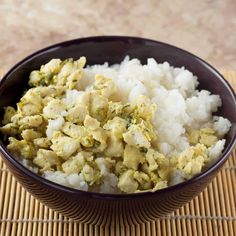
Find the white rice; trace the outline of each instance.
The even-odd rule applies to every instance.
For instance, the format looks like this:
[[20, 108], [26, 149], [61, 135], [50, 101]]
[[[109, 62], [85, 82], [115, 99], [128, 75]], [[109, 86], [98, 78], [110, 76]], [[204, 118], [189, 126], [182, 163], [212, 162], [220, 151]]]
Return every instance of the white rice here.
[[44, 177], [49, 180], [65, 186], [78, 189], [81, 190], [87, 191], [88, 189], [88, 185], [86, 181], [84, 181], [82, 174], [66, 174], [60, 171], [52, 172], [54, 171], [47, 171], [44, 173]]
[[[133, 102], [136, 97], [142, 94], [148, 96], [158, 107], [153, 124], [156, 128], [161, 150], [166, 154], [178, 153], [190, 146], [186, 136], [186, 129], [189, 127], [198, 129], [203, 127], [212, 121], [212, 113], [216, 111], [222, 104], [219, 95], [214, 95], [205, 90], [198, 91], [196, 88], [199, 83], [196, 77], [188, 70], [183, 67], [177, 68], [170, 66], [168, 62], [158, 64], [152, 57], [147, 60], [147, 64], [143, 65], [138, 59], [134, 59], [130, 60], [128, 56], [119, 64], [110, 66], [106, 63], [99, 65], [87, 66], [83, 76], [80, 89], [88, 90], [93, 82], [96, 74], [102, 74], [113, 79], [118, 87], [118, 91], [115, 97], [116, 100], [120, 100], [124, 102]], [[214, 128], [219, 131], [221, 136], [227, 133], [230, 127], [230, 123], [226, 118], [214, 116]]]
[[48, 122], [48, 126], [46, 132], [47, 137], [50, 139], [52, 138], [53, 132], [60, 130], [63, 125], [65, 122], [64, 118], [62, 117], [58, 117], [57, 119], [53, 120], [49, 120]]

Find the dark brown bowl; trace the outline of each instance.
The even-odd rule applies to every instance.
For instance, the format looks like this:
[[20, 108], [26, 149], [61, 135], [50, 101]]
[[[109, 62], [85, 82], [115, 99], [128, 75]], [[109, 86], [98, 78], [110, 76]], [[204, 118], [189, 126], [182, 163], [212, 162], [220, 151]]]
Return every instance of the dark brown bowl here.
[[29, 56], [14, 66], [4, 77], [0, 83], [0, 102], [1, 114], [4, 106], [16, 104], [27, 85], [28, 78], [31, 71], [38, 68], [53, 58], [59, 58], [64, 59], [72, 57], [76, 59], [82, 56], [86, 56], [89, 64], [99, 64], [107, 61], [111, 64], [121, 62], [125, 55], [129, 55], [132, 58], [138, 58], [144, 63], [148, 57], [154, 57], [158, 62], [168, 61], [172, 66], [179, 67], [183, 66], [198, 76], [201, 87], [221, 96], [223, 105], [218, 113], [231, 121], [232, 125], [231, 129], [226, 138], [226, 146], [222, 155], [212, 166], [193, 178], [187, 181], [168, 188], [148, 193], [126, 194], [106, 194], [87, 192], [77, 190], [65, 187], [49, 181], [32, 172], [26, 168], [11, 156], [3, 142], [0, 143], [0, 151], [5, 163], [18, 181], [34, 196], [47, 206], [61, 213], [66, 216], [84, 223], [103, 225], [115, 220], [121, 224], [133, 224], [145, 222], [167, 214], [188, 202], [202, 191], [212, 180], [227, 159], [234, 146], [236, 138], [236, 103], [235, 93], [228, 83], [217, 71], [208, 64], [199, 58], [183, 50], [164, 43], [146, 39], [131, 37], [107, 36], [78, 39], [61, 43], [48, 47]]

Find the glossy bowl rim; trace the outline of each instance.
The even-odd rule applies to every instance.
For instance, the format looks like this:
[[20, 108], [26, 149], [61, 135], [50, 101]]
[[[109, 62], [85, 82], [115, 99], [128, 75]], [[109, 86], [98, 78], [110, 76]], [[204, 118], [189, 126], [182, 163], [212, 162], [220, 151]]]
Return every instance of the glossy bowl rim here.
[[[13, 165], [20, 171], [26, 175], [31, 177], [37, 181], [41, 182], [51, 188], [53, 188], [69, 193], [83, 195], [88, 197], [97, 198], [118, 200], [119, 199], [134, 199], [146, 196], [151, 196], [155, 195], [162, 194], [176, 190], [179, 188], [188, 186], [193, 184], [207, 176], [211, 173], [220, 169], [220, 168], [224, 163], [227, 159], [230, 153], [233, 149], [236, 143], [236, 131], [233, 138], [233, 139], [228, 146], [221, 155], [219, 159], [215, 162], [207, 169], [203, 171], [197, 175], [185, 181], [175, 185], [162, 189], [154, 191], [135, 193], [128, 194], [118, 193], [104, 193], [84, 191], [64, 186], [48, 180], [37, 174], [31, 171], [12, 156], [2, 142], [0, 140], [0, 151], [3, 156]], [[12, 67], [8, 71], [2, 78], [0, 82], [0, 87], [4, 83], [15, 69], [28, 62], [33, 58], [41, 54], [42, 53], [46, 53], [51, 50], [55, 50], [58, 48], [75, 44], [79, 44], [84, 42], [108, 40], [113, 41], [118, 40], [133, 40], [142, 42], [148, 42], [157, 44], [177, 50], [189, 55], [199, 61], [219, 79], [223, 82], [228, 91], [232, 95], [236, 108], [236, 97], [235, 93], [233, 89], [227, 80], [212, 66], [204, 60], [197, 56], [185, 50], [167, 43], [161, 42], [156, 40], [139, 37], [127, 36], [122, 36], [110, 35], [108, 36], [100, 36], [84, 37], [60, 42], [43, 48], [32, 53], [28, 56], [21, 60]]]

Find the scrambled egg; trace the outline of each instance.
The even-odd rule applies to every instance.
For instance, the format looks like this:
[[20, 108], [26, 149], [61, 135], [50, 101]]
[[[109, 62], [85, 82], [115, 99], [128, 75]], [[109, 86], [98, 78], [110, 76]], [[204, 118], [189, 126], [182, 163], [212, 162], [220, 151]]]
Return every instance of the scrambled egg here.
[[156, 105], [152, 103], [148, 97], [140, 95], [133, 104], [128, 103], [124, 104], [111, 99], [117, 89], [113, 80], [98, 74], [95, 77], [93, 87], [84, 91], [80, 91], [80, 81], [83, 75], [83, 68], [86, 62], [86, 58], [82, 57], [78, 60], [74, 61], [70, 59], [63, 61], [59, 59], [53, 59], [38, 70], [31, 72], [29, 80], [30, 89], [26, 92], [14, 108], [10, 106], [6, 107], [0, 130], [4, 136], [9, 142], [7, 147], [11, 153], [19, 157], [31, 160], [39, 169], [41, 175], [46, 171], [62, 171], [66, 174], [81, 174], [89, 186], [96, 186], [109, 177], [109, 172], [118, 177], [117, 187], [118, 191], [129, 193], [144, 191], [153, 191], [167, 187], [170, 173], [173, 169], [180, 171], [188, 178], [200, 172], [204, 165], [208, 161], [207, 148], [215, 144], [218, 139], [215, 131], [209, 127], [198, 130], [190, 130], [189, 137], [190, 147], [184, 151], [178, 156], [170, 158], [160, 153], [154, 144], [158, 139], [151, 122], [157, 109]]

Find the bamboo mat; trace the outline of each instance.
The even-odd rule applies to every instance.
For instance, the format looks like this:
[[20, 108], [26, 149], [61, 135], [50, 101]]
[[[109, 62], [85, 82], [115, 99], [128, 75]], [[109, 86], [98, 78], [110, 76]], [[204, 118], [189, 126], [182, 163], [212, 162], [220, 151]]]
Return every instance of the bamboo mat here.
[[[51, 210], [40, 203], [20, 186], [15, 180], [6, 168], [0, 157], [0, 236], [7, 236], [11, 235], [22, 236], [53, 236], [98, 235], [138, 235], [183, 236], [193, 235], [198, 236], [206, 235], [223, 236], [229, 235], [236, 236], [236, 150], [235, 150], [224, 166], [222, 170], [208, 187], [197, 197], [188, 204], [168, 216], [162, 218], [155, 221], [140, 225], [135, 225], [123, 227], [117, 227], [113, 224], [103, 227], [94, 226], [77, 223]], [[226, 71], [222, 70], [223, 74], [236, 90], [236, 72]]]

